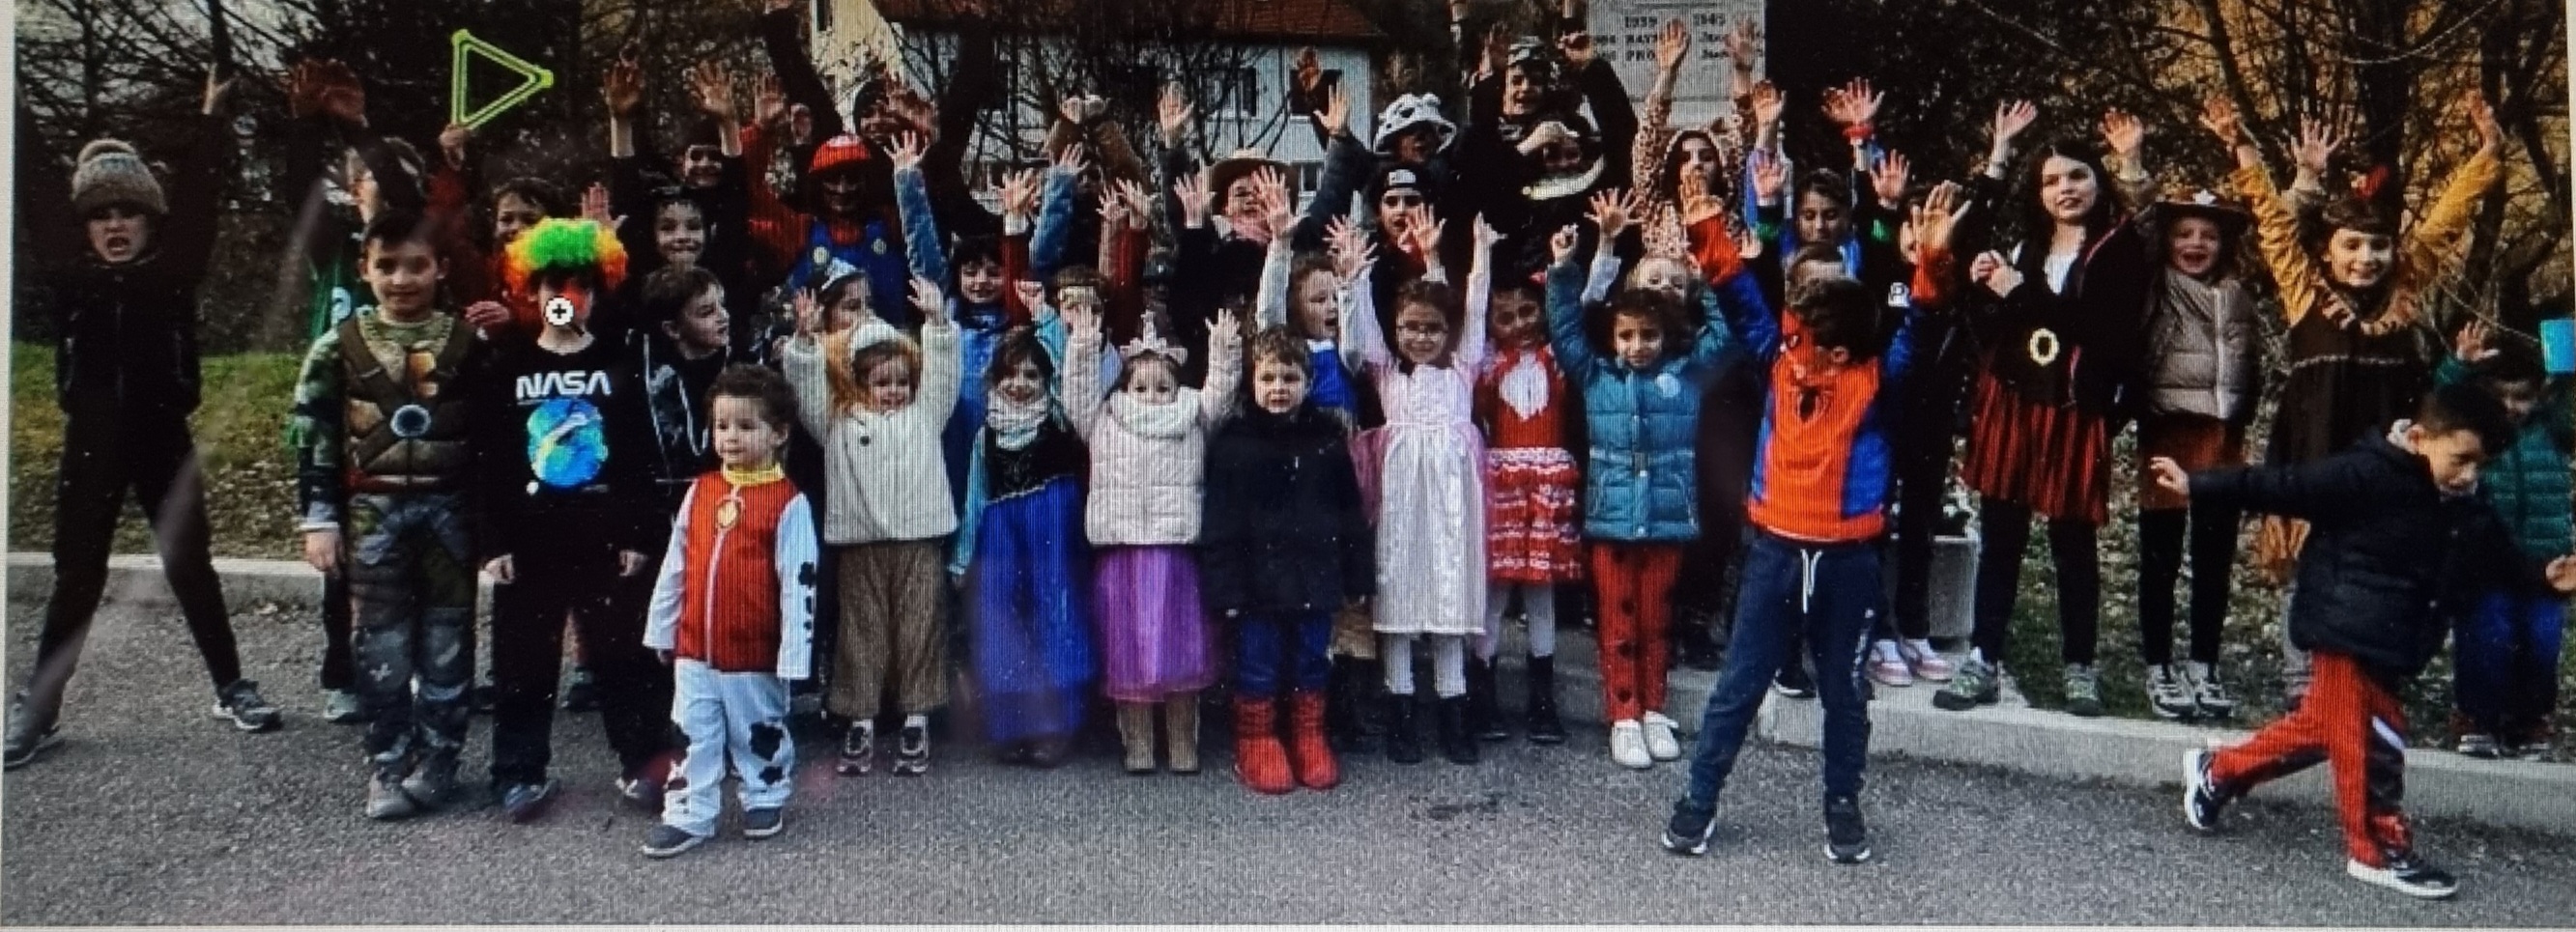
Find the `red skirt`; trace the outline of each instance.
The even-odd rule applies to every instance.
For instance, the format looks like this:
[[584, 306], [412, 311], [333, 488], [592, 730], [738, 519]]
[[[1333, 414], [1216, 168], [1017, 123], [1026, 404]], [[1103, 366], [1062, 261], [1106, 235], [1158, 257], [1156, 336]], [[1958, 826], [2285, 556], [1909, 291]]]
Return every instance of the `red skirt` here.
[[2043, 518], [2082, 518], [2098, 526], [2108, 521], [2108, 428], [2104, 417], [2075, 407], [2048, 406], [2031, 402], [1996, 381], [1990, 374], [1980, 374], [1975, 391], [1974, 417], [1962, 471], [1962, 481], [1981, 496], [2024, 505]]
[[1489, 579], [1496, 582], [1551, 583], [1581, 579], [1579, 475], [1569, 452], [1554, 448], [1488, 449], [1486, 490]]

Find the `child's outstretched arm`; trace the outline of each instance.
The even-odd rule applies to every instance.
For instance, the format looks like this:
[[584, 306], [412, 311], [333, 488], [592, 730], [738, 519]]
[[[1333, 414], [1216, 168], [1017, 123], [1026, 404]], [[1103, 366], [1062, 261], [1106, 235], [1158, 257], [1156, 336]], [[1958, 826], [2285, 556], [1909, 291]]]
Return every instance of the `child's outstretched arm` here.
[[2171, 458], [2157, 457], [2148, 464], [2157, 484], [2169, 490], [2181, 492], [2196, 502], [2237, 507], [2241, 510], [2311, 520], [2368, 507], [2369, 483], [2356, 454], [2346, 453], [2298, 464], [2217, 468], [2186, 474]]
[[2146, 122], [2134, 115], [2114, 108], [2106, 112], [2101, 121], [2101, 129], [2106, 143], [2105, 162], [2112, 175], [2111, 179], [2127, 211], [2134, 212], [2155, 201], [2160, 189], [2143, 156], [2143, 144], [2148, 134]]
[[[805, 5], [797, 0], [766, 0], [766, 8], [759, 18], [758, 27], [764, 47], [780, 82], [790, 101], [806, 107], [812, 116], [814, 140], [828, 140], [843, 133], [845, 125], [830, 92], [803, 47], [798, 13]], [[800, 173], [807, 167], [799, 164]]]
[[1480, 215], [1470, 219], [1473, 250], [1465, 286], [1463, 325], [1456, 341], [1455, 368], [1462, 372], [1475, 373], [1493, 354], [1487, 326], [1493, 277], [1491, 254], [1501, 237]]
[[784, 680], [801, 680], [811, 678], [813, 630], [816, 616], [814, 602], [820, 569], [817, 530], [809, 498], [800, 493], [789, 502], [776, 528], [773, 546], [774, 571], [779, 588], [781, 638], [775, 673]]
[[1332, 221], [1347, 214], [1353, 194], [1362, 184], [1374, 162], [1371, 154], [1349, 130], [1349, 103], [1347, 90], [1337, 83], [1315, 117], [1327, 137], [1326, 158], [1316, 191], [1294, 228], [1293, 236], [1285, 236], [1296, 250], [1315, 250], [1324, 245]]
[[[1283, 325], [1288, 321], [1289, 294], [1294, 244], [1288, 235], [1275, 235], [1269, 240], [1257, 293], [1256, 318], [1261, 328]], [[1285, 231], [1294, 222], [1293, 195], [1288, 189], [1284, 177], [1277, 172], [1265, 169], [1254, 176], [1255, 195], [1274, 231]]]
[[1644, 207], [1642, 189], [1632, 189], [1626, 192], [1603, 190], [1593, 194], [1587, 219], [1599, 230], [1588, 275], [1582, 293], [1582, 301], [1586, 305], [1606, 300], [1616, 284], [1621, 264], [1616, 249], [1618, 239], [1642, 214]]
[[[1695, 179], [1686, 179], [1682, 187], [1683, 218], [1696, 266], [1706, 280], [1726, 328], [1747, 353], [1767, 364], [1778, 354], [1781, 336], [1776, 313], [1768, 304], [1753, 276], [1745, 273], [1745, 265], [1722, 221], [1722, 209]], [[1721, 347], [1708, 349], [1712, 360]]]
[[1082, 144], [1066, 146], [1045, 176], [1040, 209], [1030, 247], [1032, 270], [1043, 280], [1063, 266], [1075, 210], [1075, 185], [1088, 162]]
[[[2481, 146], [2468, 161], [2453, 170], [2451, 181], [2406, 238], [2395, 278], [2399, 288], [2421, 289], [2430, 285], [2440, 272], [2445, 258], [2469, 228], [2478, 200], [2502, 178], [2502, 133], [2491, 108], [2479, 92], [2468, 92], [2457, 105], [2468, 112], [2481, 138]], [[2396, 311], [2412, 302], [2394, 302], [2389, 310]]]
[[2298, 223], [2290, 207], [2282, 199], [2261, 160], [2261, 152], [2243, 132], [2232, 103], [2219, 94], [2206, 98], [2200, 123], [2235, 153], [2238, 167], [2230, 179], [2255, 219], [2255, 241], [2279, 291], [2279, 302], [2287, 324], [2295, 325], [2315, 309], [2328, 293], [2326, 283], [2300, 243]]
[[914, 287], [918, 301], [923, 304], [924, 324], [921, 330], [921, 348], [924, 360], [920, 397], [917, 402], [936, 423], [945, 423], [958, 403], [962, 382], [959, 328], [949, 316], [938, 286], [926, 280], [915, 280]]
[[1584, 308], [1582, 274], [1573, 263], [1578, 241], [1576, 230], [1570, 225], [1555, 232], [1549, 241], [1554, 259], [1547, 273], [1545, 300], [1550, 344], [1556, 358], [1567, 373], [1587, 375], [1598, 365], [1599, 358], [1590, 345], [1583, 326]]
[[1106, 392], [1102, 384], [1102, 321], [1098, 312], [1075, 306], [1068, 307], [1062, 316], [1069, 331], [1067, 348], [1060, 371], [1061, 384], [1059, 392], [1067, 417], [1078, 434], [1088, 443], [1092, 438], [1104, 405]]
[[1658, 34], [1655, 46], [1656, 71], [1639, 123], [1638, 138], [1643, 143], [1633, 146], [1630, 178], [1639, 189], [1651, 188], [1663, 170], [1666, 148], [1664, 143], [1678, 77], [1691, 45], [1690, 33], [1684, 20], [1677, 17], [1666, 22]]
[[1244, 342], [1241, 320], [1229, 312], [1219, 316], [1210, 329], [1206, 377], [1199, 394], [1201, 424], [1211, 430], [1233, 412], [1243, 367]]
[[793, 295], [794, 337], [786, 342], [780, 359], [782, 373], [795, 393], [799, 418], [809, 434], [818, 439], [827, 438], [838, 412], [834, 408], [823, 352], [817, 338], [821, 313], [812, 290], [802, 290]]
[[1342, 308], [1340, 324], [1339, 348], [1345, 359], [1356, 368], [1375, 373], [1391, 366], [1392, 360], [1378, 320], [1370, 274], [1375, 266], [1373, 261], [1360, 268], [1356, 274], [1343, 278], [1339, 292]]
[[924, 150], [923, 140], [916, 134], [904, 133], [890, 152], [898, 212], [902, 223], [909, 269], [914, 276], [938, 282], [948, 282], [949, 270], [936, 212], [933, 207], [922, 165]]
[[217, 216], [231, 135], [222, 115], [234, 81], [220, 80], [211, 72], [206, 83], [197, 131], [167, 200], [169, 212], [161, 233], [161, 246], [174, 273], [191, 282], [202, 278], [210, 263], [218, 226]]
[[[689, 570], [688, 554], [689, 518], [698, 492], [694, 483], [684, 497], [678, 515], [674, 518], [648, 604], [647, 623], [643, 639], [644, 646], [660, 653], [665, 663], [670, 663], [670, 652], [676, 650], [676, 633], [683, 613], [686, 575]], [[782, 601], [782, 612], [790, 609]], [[785, 528], [781, 527], [782, 542]]]

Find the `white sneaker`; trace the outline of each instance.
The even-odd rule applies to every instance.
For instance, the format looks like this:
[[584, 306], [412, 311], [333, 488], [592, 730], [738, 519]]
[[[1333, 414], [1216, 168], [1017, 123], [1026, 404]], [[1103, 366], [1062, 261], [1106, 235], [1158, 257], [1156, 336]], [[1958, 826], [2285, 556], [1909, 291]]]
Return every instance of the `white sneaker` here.
[[1650, 768], [1653, 764], [1640, 722], [1633, 720], [1614, 722], [1611, 731], [1610, 743], [1612, 760], [1623, 767], [1641, 770]]
[[1656, 761], [1671, 761], [1681, 758], [1681, 750], [1676, 733], [1678, 723], [1659, 712], [1647, 712], [1642, 721], [1642, 727], [1645, 745], [1651, 758]]

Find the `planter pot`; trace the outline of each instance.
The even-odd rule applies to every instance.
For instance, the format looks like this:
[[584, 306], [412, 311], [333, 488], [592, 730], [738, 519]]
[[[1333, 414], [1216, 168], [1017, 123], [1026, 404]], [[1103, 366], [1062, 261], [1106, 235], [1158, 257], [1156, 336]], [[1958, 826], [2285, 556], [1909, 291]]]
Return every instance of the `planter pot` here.
[[1930, 571], [1928, 604], [1930, 635], [1937, 642], [1965, 641], [1972, 633], [1976, 563], [1980, 547], [1979, 539], [1972, 535], [1935, 537]]

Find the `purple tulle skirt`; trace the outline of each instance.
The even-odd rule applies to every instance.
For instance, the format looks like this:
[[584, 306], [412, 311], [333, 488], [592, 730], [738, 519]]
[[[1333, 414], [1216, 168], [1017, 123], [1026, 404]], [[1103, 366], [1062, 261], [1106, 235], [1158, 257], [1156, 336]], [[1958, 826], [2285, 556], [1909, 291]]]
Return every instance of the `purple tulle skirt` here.
[[1172, 694], [1197, 691], [1213, 684], [1217, 673], [1211, 634], [1202, 607], [1197, 566], [1190, 548], [1183, 546], [1124, 546], [1103, 548], [1095, 556], [1094, 612], [1105, 662], [1105, 693], [1117, 703], [1157, 703]]

